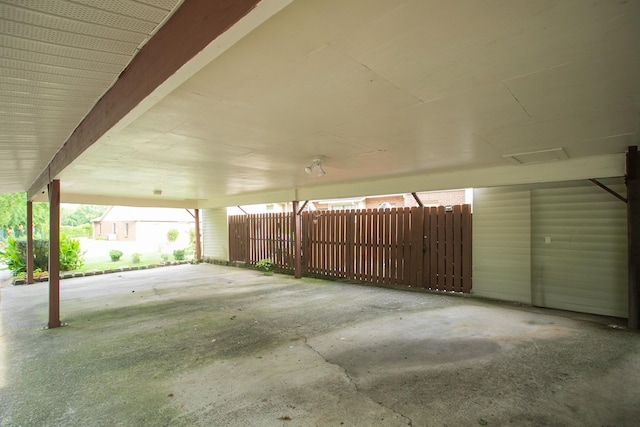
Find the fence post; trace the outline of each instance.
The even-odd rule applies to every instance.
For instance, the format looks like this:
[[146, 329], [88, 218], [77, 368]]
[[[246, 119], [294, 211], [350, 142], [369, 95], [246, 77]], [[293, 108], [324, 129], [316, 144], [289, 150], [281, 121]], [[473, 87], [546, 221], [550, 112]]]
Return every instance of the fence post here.
[[294, 247], [293, 249], [295, 262], [294, 265], [294, 277], [298, 279], [302, 277], [302, 258], [301, 260], [302, 252], [301, 219], [300, 217], [301, 213], [298, 209], [299, 201], [293, 201], [292, 203], [293, 213], [292, 218], [293, 222], [294, 236]]

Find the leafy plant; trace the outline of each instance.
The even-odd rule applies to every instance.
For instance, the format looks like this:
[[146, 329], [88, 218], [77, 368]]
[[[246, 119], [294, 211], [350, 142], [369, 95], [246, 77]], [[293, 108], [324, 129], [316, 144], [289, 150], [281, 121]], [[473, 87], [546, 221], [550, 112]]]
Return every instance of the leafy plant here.
[[169, 242], [175, 242], [177, 239], [179, 235], [179, 231], [177, 229], [173, 229], [168, 230], [167, 237]]
[[265, 272], [266, 273], [273, 273], [274, 266], [274, 262], [270, 259], [269, 258], [266, 258], [259, 260], [260, 261], [256, 264], [256, 268]]
[[132, 255], [132, 261], [134, 264], [142, 262], [141, 261], [141, 256], [143, 256], [139, 253], [135, 253], [133, 254]]
[[62, 235], [60, 239], [60, 271], [70, 271], [80, 269], [84, 264], [83, 253], [81, 252], [79, 240], [73, 239], [69, 239], [66, 235]]
[[177, 249], [173, 251], [173, 256], [175, 260], [180, 261], [185, 259], [185, 250], [183, 249]]
[[161, 254], [161, 259], [165, 262], [167, 262], [169, 259], [169, 255], [167, 254]]
[[7, 243], [4, 250], [0, 251], [0, 258], [7, 266], [7, 267], [11, 272], [14, 277], [21, 273], [26, 271], [26, 257], [21, 255], [16, 243], [16, 239], [14, 237], [10, 237], [7, 239]]
[[123, 254], [123, 252], [119, 250], [113, 249], [114, 250], [110, 250], [109, 254], [112, 261], [119, 261]]
[[[11, 236], [8, 240], [4, 250], [0, 251], [0, 259], [6, 263], [13, 276], [17, 277], [19, 273], [26, 272], [27, 248], [27, 241], [23, 239], [16, 239]], [[60, 239], [60, 271], [69, 271], [81, 268], [84, 263], [79, 241], [74, 239], [69, 239], [66, 235], [62, 235]], [[48, 262], [49, 244], [48, 240], [34, 239], [33, 241], [34, 271], [48, 271]]]

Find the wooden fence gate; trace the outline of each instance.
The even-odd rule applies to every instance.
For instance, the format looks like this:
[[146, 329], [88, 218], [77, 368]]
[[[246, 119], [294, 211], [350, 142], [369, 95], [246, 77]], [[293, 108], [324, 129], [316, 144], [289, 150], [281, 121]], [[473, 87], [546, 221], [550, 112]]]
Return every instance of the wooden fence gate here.
[[[301, 213], [302, 263], [302, 273], [376, 283], [468, 293], [471, 289], [471, 229], [472, 225], [470, 205], [458, 205], [448, 209], [444, 207], [426, 208], [421, 207], [377, 210], [317, 211]], [[263, 258], [271, 258], [278, 267], [287, 270], [293, 270], [295, 261], [293, 239], [294, 213], [231, 216], [229, 220], [230, 260], [254, 264]]]

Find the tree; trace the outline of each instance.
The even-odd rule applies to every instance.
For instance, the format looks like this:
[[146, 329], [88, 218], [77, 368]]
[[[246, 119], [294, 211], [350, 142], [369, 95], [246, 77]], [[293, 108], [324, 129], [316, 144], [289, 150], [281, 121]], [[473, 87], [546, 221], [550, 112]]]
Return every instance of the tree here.
[[91, 221], [101, 216], [108, 208], [107, 206], [87, 205], [81, 205], [76, 208], [61, 208], [61, 225], [66, 226], [77, 226], [87, 224], [91, 224]]
[[[27, 195], [24, 193], [16, 193], [0, 194], [0, 238], [5, 238], [9, 236], [20, 237], [26, 235], [27, 231], [26, 217]], [[49, 212], [48, 203], [33, 203], [33, 219], [34, 235], [44, 236], [49, 229]]]

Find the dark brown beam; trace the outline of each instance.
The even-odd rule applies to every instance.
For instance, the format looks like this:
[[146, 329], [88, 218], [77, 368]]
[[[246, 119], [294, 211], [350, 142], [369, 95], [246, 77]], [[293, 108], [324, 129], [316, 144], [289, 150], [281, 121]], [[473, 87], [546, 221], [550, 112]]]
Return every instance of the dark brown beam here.
[[[302, 213], [307, 205], [309, 201], [308, 200], [303, 203], [303, 204], [299, 209], [297, 212], [298, 215]], [[294, 213], [296, 213], [296, 211], [294, 208]]]
[[628, 255], [628, 328], [632, 330], [640, 330], [640, 180], [638, 176], [638, 154], [636, 146], [630, 146], [628, 150], [626, 158], [627, 213]]
[[248, 214], [242, 207], [238, 205], [237, 208], [241, 210], [245, 215], [249, 215]]
[[60, 246], [60, 180], [54, 180], [48, 185], [49, 207], [49, 231], [49, 265], [48, 269], [49, 279], [49, 317], [48, 328], [56, 328], [61, 326], [60, 317], [60, 264], [59, 260]]
[[424, 207], [423, 203], [421, 201], [418, 196], [416, 192], [413, 192], [411, 193], [414, 198], [418, 204], [419, 207]]
[[626, 198], [618, 193], [614, 190], [601, 183], [595, 179], [589, 179], [589, 181], [611, 194], [615, 197], [626, 203], [627, 203], [627, 198]]
[[26, 221], [27, 235], [27, 257], [26, 262], [27, 284], [31, 284], [35, 283], [34, 278], [34, 263], [33, 240], [33, 201], [27, 201], [27, 217]]
[[118, 78], [116, 82], [96, 104], [74, 131], [46, 168], [34, 182], [29, 189], [28, 197], [30, 201], [54, 178], [158, 87], [207, 46], [254, 9], [260, 0], [186, 0], [173, 15], [144, 46]]

